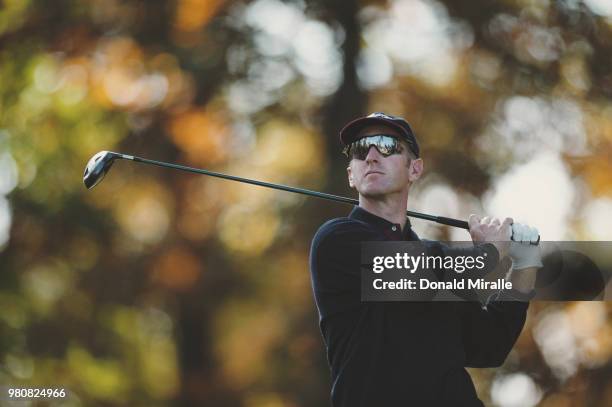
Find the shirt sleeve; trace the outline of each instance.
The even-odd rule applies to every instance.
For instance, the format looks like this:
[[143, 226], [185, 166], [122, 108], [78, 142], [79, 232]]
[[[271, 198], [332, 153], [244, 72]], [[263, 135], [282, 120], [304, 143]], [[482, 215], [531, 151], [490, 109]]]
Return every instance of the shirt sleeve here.
[[[524, 326], [528, 305], [528, 301], [533, 295], [521, 296], [514, 291], [500, 290], [484, 301], [468, 301], [457, 303], [461, 322], [462, 338], [466, 360], [466, 367], [497, 367], [503, 364], [514, 345]], [[471, 248], [452, 248], [441, 244], [440, 249], [445, 255], [456, 256], [463, 256], [468, 255], [477, 256], [487, 254], [487, 266], [483, 269], [482, 274], [470, 274], [469, 278], [477, 278], [484, 277], [496, 267], [499, 261], [499, 255], [494, 245], [490, 244], [479, 244]]]
[[361, 302], [361, 275], [360, 271], [361, 251], [361, 243], [365, 241], [373, 241], [382, 240], [379, 236], [363, 225], [349, 221], [325, 226], [318, 231], [313, 240], [310, 256], [310, 265], [313, 291], [321, 319], [327, 316], [359, 306]]
[[502, 365], [514, 345], [524, 326], [529, 303], [514, 301], [494, 301], [485, 306], [477, 302], [465, 302], [459, 303], [463, 344], [466, 358], [466, 367], [497, 367]]

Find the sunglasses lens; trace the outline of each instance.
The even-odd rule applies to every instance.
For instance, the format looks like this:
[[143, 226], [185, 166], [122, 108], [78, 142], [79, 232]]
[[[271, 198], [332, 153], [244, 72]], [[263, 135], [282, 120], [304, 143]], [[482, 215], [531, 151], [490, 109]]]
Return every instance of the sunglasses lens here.
[[367, 154], [367, 148], [369, 147], [364, 146], [362, 143], [356, 142], [350, 147], [350, 155], [351, 157], [356, 159], [363, 160]]
[[386, 135], [375, 135], [362, 138], [352, 143], [349, 149], [349, 156], [356, 159], [363, 160], [365, 159], [371, 146], [374, 146], [384, 157], [401, 152], [399, 140], [394, 137]]
[[379, 136], [380, 138], [379, 142], [376, 145], [377, 148], [382, 155], [387, 156], [392, 154], [396, 151], [398, 144], [398, 143], [397, 139], [392, 138], [388, 137]]

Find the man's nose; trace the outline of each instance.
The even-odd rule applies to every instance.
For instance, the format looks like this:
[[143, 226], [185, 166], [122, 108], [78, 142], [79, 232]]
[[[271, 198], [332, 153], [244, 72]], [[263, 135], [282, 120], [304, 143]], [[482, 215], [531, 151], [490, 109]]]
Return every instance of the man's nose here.
[[365, 159], [366, 162], [379, 161], [382, 156], [375, 146], [371, 145], [372, 146], [369, 146], [368, 152]]

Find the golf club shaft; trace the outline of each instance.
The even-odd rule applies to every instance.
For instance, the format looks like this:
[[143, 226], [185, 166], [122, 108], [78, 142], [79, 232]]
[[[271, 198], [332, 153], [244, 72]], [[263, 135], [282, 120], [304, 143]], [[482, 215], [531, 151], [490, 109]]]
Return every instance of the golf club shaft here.
[[[119, 154], [119, 158], [130, 160], [138, 162], [200, 174], [221, 178], [284, 191], [291, 192], [333, 201], [355, 205], [359, 205], [359, 201], [355, 199], [299, 188], [284, 185], [265, 182], [216, 172], [175, 164], [157, 161], [124, 154]], [[430, 215], [412, 211], [407, 211], [407, 216], [436, 222], [437, 223], [469, 230], [468, 222], [456, 219], [439, 216]]]

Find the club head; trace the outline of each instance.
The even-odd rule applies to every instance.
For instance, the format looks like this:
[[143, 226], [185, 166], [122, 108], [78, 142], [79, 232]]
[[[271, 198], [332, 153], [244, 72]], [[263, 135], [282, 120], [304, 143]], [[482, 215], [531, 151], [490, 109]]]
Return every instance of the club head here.
[[83, 181], [86, 187], [90, 189], [97, 185], [104, 177], [112, 165], [115, 159], [120, 157], [119, 154], [108, 151], [101, 151], [94, 155], [88, 162], [83, 175]]

